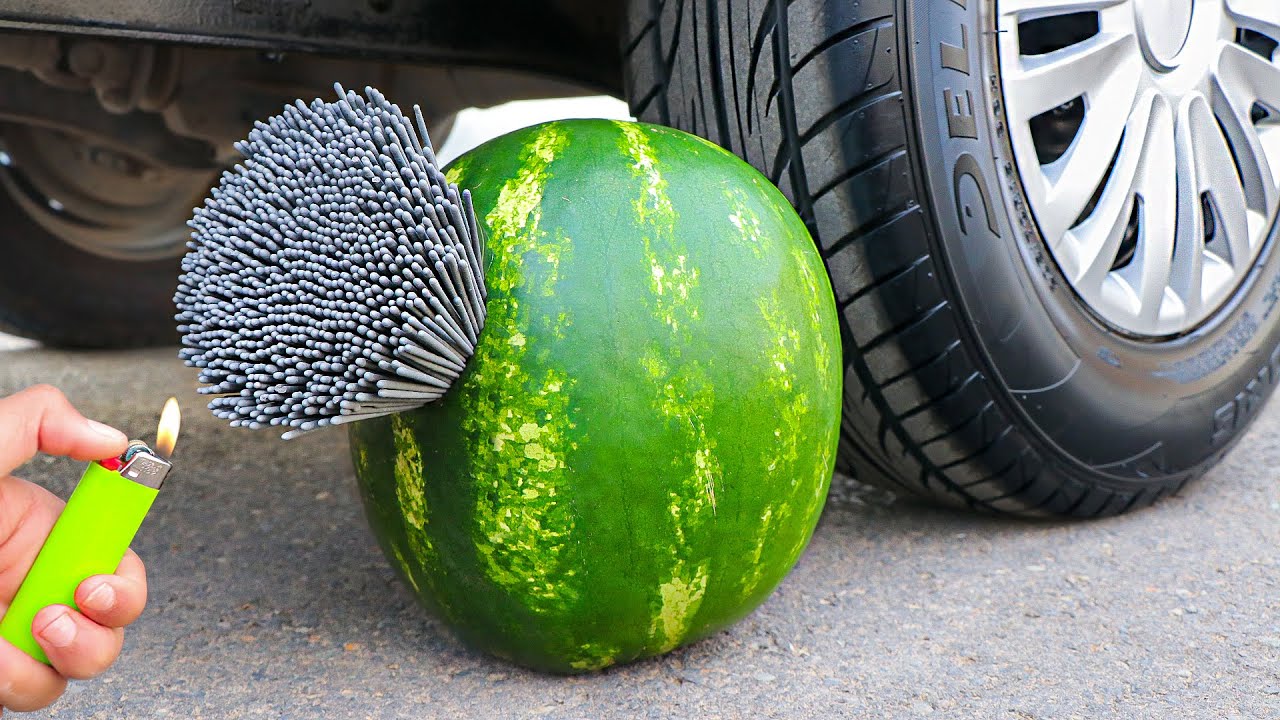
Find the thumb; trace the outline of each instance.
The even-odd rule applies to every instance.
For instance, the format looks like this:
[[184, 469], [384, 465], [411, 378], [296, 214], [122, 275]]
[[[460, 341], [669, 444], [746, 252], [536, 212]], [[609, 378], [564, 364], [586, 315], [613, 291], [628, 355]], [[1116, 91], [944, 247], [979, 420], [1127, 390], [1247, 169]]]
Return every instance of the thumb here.
[[123, 452], [129, 440], [119, 431], [83, 417], [59, 390], [47, 385], [38, 385], [0, 400], [0, 476], [4, 476], [33, 457], [38, 452], [61, 456], [68, 456], [78, 460], [93, 460], [111, 457]]

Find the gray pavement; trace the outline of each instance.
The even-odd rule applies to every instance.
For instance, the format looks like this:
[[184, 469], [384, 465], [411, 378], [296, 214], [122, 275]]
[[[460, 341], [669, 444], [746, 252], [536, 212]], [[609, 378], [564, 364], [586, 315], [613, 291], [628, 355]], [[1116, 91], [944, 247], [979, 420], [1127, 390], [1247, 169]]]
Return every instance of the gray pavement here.
[[[823, 520], [796, 570], [765, 605], [734, 628], [668, 656], [586, 677], [558, 678], [530, 673], [467, 650], [414, 604], [377, 551], [358, 504], [342, 432], [318, 433], [287, 443], [272, 434], [234, 431], [211, 418], [194, 396], [194, 376], [174, 359], [174, 350], [74, 354], [20, 346], [0, 353], [0, 395], [43, 380], [63, 388], [84, 412], [140, 436], [152, 432], [163, 398], [178, 393], [187, 416], [174, 476], [135, 545], [148, 564], [153, 598], [145, 616], [129, 631], [124, 657], [105, 677], [74, 686], [46, 716], [64, 718], [670, 718], [1184, 718], [1280, 718], [1280, 631], [1277, 544], [1280, 539], [1280, 404], [1272, 404], [1238, 448], [1207, 480], [1154, 508], [1121, 518], [1082, 524], [1012, 522], [916, 506], [838, 479]], [[65, 495], [81, 470], [76, 463], [40, 457], [20, 473]]]

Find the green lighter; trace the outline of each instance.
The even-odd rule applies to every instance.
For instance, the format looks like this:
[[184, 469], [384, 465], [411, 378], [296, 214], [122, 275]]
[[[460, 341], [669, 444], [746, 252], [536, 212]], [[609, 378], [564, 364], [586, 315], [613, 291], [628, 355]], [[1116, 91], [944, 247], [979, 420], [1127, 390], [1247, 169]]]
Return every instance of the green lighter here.
[[115, 573], [172, 467], [167, 460], [176, 442], [180, 421], [176, 399], [170, 398], [162, 412], [157, 437], [157, 453], [140, 441], [133, 441], [120, 457], [91, 463], [73, 492], [19, 589], [0, 622], [0, 636], [39, 661], [48, 664], [48, 658], [33, 637], [32, 624], [37, 613], [46, 606], [60, 604], [75, 607], [74, 596], [78, 585], [90, 576]]

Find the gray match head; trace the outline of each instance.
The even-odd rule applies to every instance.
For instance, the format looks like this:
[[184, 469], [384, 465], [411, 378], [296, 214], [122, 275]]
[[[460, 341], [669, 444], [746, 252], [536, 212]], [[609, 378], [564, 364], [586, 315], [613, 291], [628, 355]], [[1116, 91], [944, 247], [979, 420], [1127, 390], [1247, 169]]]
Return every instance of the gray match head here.
[[441, 174], [419, 110], [413, 122], [376, 90], [366, 87], [364, 98], [337, 85], [338, 101], [287, 104], [282, 113], [258, 124], [237, 147], [245, 159], [225, 174], [189, 223], [193, 230], [175, 298], [184, 362], [200, 369], [201, 392], [215, 396], [209, 406], [215, 415], [243, 427], [289, 426], [285, 438], [320, 427], [407, 410], [440, 398], [460, 375], [472, 353], [485, 320], [484, 248], [469, 196]]

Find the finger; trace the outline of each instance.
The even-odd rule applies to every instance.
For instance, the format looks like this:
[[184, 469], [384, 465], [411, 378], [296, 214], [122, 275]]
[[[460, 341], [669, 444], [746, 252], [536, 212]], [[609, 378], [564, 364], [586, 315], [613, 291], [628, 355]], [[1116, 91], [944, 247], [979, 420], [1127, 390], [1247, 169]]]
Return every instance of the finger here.
[[70, 607], [59, 605], [52, 605], [41, 610], [36, 616], [32, 625], [35, 639], [45, 652], [53, 666], [61, 675], [69, 679], [90, 679], [106, 671], [119, 656], [123, 643], [123, 631], [117, 628], [109, 628], [98, 625]]
[[38, 385], [0, 400], [0, 437], [6, 440], [0, 444], [0, 476], [4, 476], [33, 457], [38, 452], [71, 457], [78, 460], [97, 460], [118, 455], [126, 448], [128, 441], [125, 435], [110, 427], [85, 418], [75, 409], [61, 392], [49, 385]]
[[100, 625], [111, 628], [122, 628], [136, 621], [143, 611], [147, 598], [147, 587], [143, 565], [138, 556], [130, 551], [115, 575], [102, 575], [90, 577], [80, 584], [75, 595], [76, 605], [85, 616]]
[[52, 668], [35, 660], [5, 640], [0, 639], [0, 706], [22, 712], [40, 709], [54, 702], [65, 690], [67, 680]]

